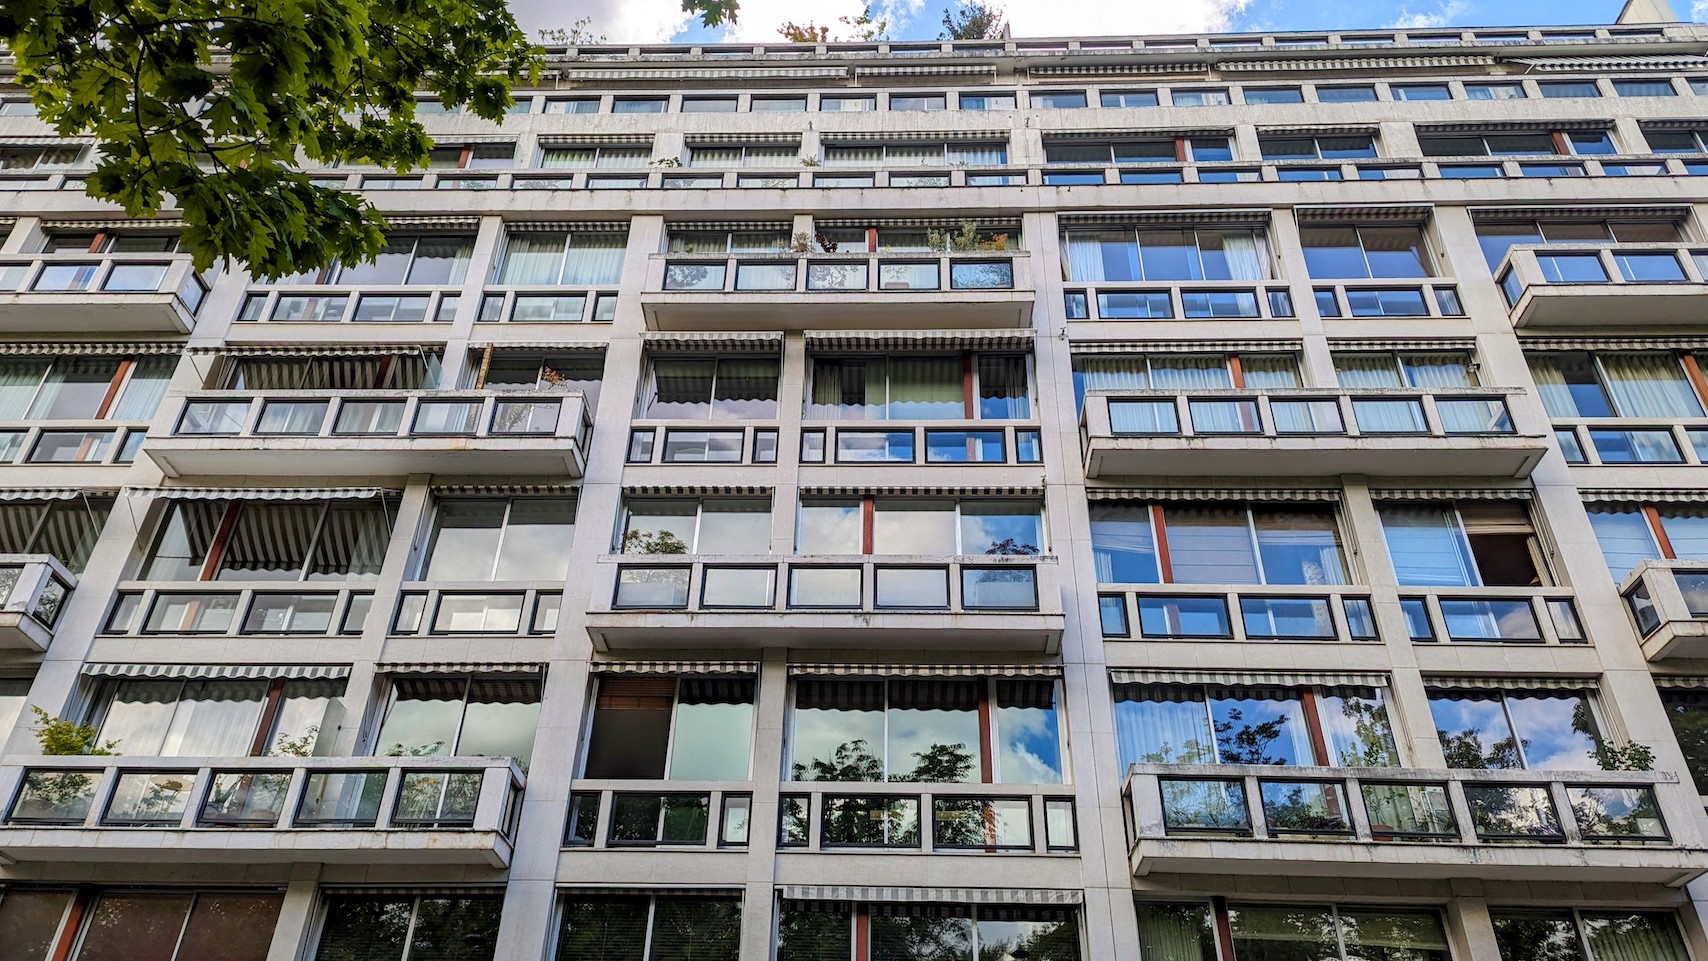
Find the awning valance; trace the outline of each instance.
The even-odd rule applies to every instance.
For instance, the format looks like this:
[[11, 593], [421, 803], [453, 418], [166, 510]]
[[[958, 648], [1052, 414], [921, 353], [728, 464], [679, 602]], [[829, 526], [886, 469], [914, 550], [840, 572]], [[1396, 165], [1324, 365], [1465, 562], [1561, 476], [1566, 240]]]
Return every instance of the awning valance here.
[[1009, 130], [940, 130], [930, 131], [877, 130], [873, 131], [826, 131], [821, 134], [821, 142], [825, 144], [857, 143], [924, 142], [1008, 142]]
[[1636, 488], [1582, 488], [1579, 492], [1582, 499], [1587, 503], [1630, 502], [1671, 503], [1708, 503], [1708, 489], [1693, 489], [1671, 490], [1663, 489], [1651, 490]]
[[84, 665], [82, 673], [87, 676], [143, 678], [258, 679], [341, 679], [350, 676], [351, 667], [342, 665], [267, 665], [90, 663]]
[[1420, 223], [1429, 219], [1433, 209], [1430, 205], [1421, 204], [1409, 205], [1314, 205], [1294, 207], [1294, 213], [1297, 219], [1304, 222], [1369, 222], [1378, 221], [1387, 222]]
[[647, 348], [655, 352], [676, 350], [685, 351], [720, 351], [778, 353], [782, 350], [783, 338], [782, 333], [754, 332], [712, 332], [700, 333], [644, 332], [642, 338]]
[[153, 355], [176, 354], [186, 349], [182, 342], [11, 342], [0, 344], [0, 355], [58, 356], [63, 355]]
[[409, 228], [423, 230], [473, 230], [479, 228], [480, 218], [471, 216], [431, 216], [409, 215], [384, 215], [389, 228]]
[[1268, 686], [1329, 686], [1384, 687], [1390, 683], [1387, 674], [1369, 672], [1331, 672], [1174, 670], [1154, 669], [1111, 669], [1111, 681], [1118, 684], [1190, 684]]
[[1697, 56], [1670, 56], [1658, 55], [1641, 57], [1538, 57], [1510, 58], [1508, 62], [1522, 64], [1540, 72], [1583, 72], [1602, 73], [1608, 71], [1663, 71], [1700, 70], [1708, 67], [1708, 58]]
[[1520, 346], [1528, 350], [1699, 350], [1708, 349], [1708, 337], [1664, 337], [1618, 338], [1585, 337], [1581, 338], [1558, 337], [1521, 338]]
[[761, 664], [756, 661], [620, 661], [616, 662], [594, 662], [589, 665], [589, 671], [594, 674], [620, 675], [757, 675]]
[[1528, 500], [1534, 495], [1531, 488], [1456, 488], [1434, 489], [1399, 488], [1372, 489], [1368, 492], [1373, 500]]
[[944, 329], [938, 330], [864, 331], [809, 331], [804, 335], [808, 351], [914, 351], [934, 349], [973, 350], [1029, 350], [1033, 343], [1033, 332], [1029, 330], [1005, 330]]
[[627, 220], [604, 221], [537, 220], [508, 220], [504, 222], [504, 229], [511, 233], [535, 232], [606, 233], [626, 232], [629, 226]]
[[341, 346], [309, 346], [280, 344], [236, 346], [194, 345], [185, 349], [192, 354], [209, 354], [226, 356], [319, 357], [367, 356], [442, 354], [446, 348], [442, 345], [400, 344], [356, 344]]
[[1541, 132], [1556, 130], [1605, 130], [1614, 127], [1613, 119], [1584, 118], [1564, 120], [1516, 120], [1447, 122], [1416, 125], [1418, 134], [1443, 133], [1472, 133], [1518, 131]]
[[382, 674], [467, 674], [471, 673], [528, 674], [541, 674], [545, 668], [542, 662], [471, 662], [383, 662], [375, 665], [374, 672]]
[[1397, 340], [1345, 339], [1330, 339], [1331, 351], [1380, 351], [1403, 350], [1440, 351], [1473, 351], [1476, 347], [1475, 338], [1426, 338]]
[[770, 496], [773, 491], [772, 487], [752, 485], [636, 485], [623, 487], [624, 496]]
[[1061, 677], [1064, 669], [1059, 665], [1001, 664], [926, 664], [792, 663], [788, 665], [788, 675], [798, 677], [870, 677], [877, 676], [900, 677]]
[[1360, 71], [1429, 70], [1490, 66], [1496, 61], [1493, 56], [1440, 56], [1406, 57], [1385, 56], [1364, 58], [1302, 58], [1294, 60], [1222, 60], [1217, 65], [1220, 70], [1229, 72]]
[[187, 225], [182, 218], [137, 218], [45, 219], [41, 221], [41, 227], [46, 230], [181, 230]]
[[799, 133], [756, 132], [752, 133], [725, 133], [696, 133], [686, 135], [685, 142], [689, 148], [705, 145], [800, 145], [803, 136]]
[[956, 904], [1055, 906], [1071, 906], [1083, 903], [1083, 891], [1076, 890], [884, 887], [832, 885], [786, 885], [778, 888], [779, 896], [787, 900], [930, 904]]
[[1491, 676], [1486, 675], [1470, 676], [1432, 675], [1423, 678], [1426, 688], [1462, 690], [1593, 690], [1599, 688], [1599, 680], [1593, 677], [1520, 677]]
[[1270, 352], [1296, 352], [1303, 349], [1302, 339], [1294, 338], [1277, 338], [1272, 340], [1172, 341], [1072, 342], [1070, 348], [1073, 354], [1133, 354], [1231, 352], [1257, 351]]
[[372, 487], [352, 488], [206, 488], [127, 486], [121, 490], [128, 497], [153, 497], [184, 500], [302, 500], [361, 499], [400, 494], [398, 490]]
[[1241, 488], [1089, 488], [1086, 492], [1087, 499], [1093, 501], [1135, 500], [1141, 501], [1339, 501], [1343, 493], [1339, 489]]
[[870, 76], [875, 77], [938, 77], [961, 76], [995, 76], [996, 66], [992, 64], [938, 64], [936, 65], [899, 65], [855, 66], [856, 77]]
[[[932, 228], [957, 230], [971, 218], [937, 217], [896, 217], [879, 216], [863, 218], [814, 218], [814, 228]], [[977, 225], [981, 231], [1019, 230], [1022, 222], [1020, 217], [998, 217], [977, 217]], [[991, 253], [1014, 253], [1018, 250], [987, 251]]]
[[1268, 209], [1213, 209], [1198, 208], [1177, 210], [1109, 211], [1097, 213], [1064, 214], [1058, 218], [1064, 228], [1103, 226], [1150, 225], [1173, 225], [1264, 226], [1269, 222], [1271, 213]]
[[578, 493], [579, 489], [578, 485], [566, 484], [489, 483], [487, 484], [433, 484], [431, 490], [435, 496], [476, 496], [499, 495], [528, 496], [569, 496]]
[[776, 80], [825, 80], [846, 78], [848, 68], [839, 66], [803, 67], [697, 69], [691, 68], [623, 69], [572, 68], [561, 71], [564, 79], [573, 81], [686, 82]]
[[1667, 689], [1686, 689], [1691, 690], [1708, 689], [1708, 677], [1692, 676], [1682, 676], [1654, 675], [1654, 682], [1658, 688]]
[[1516, 220], [1555, 220], [1591, 218], [1660, 221], [1687, 219], [1692, 210], [1686, 205], [1610, 205], [1564, 204], [1557, 206], [1515, 206], [1468, 208], [1472, 220], [1480, 222], [1498, 222]]
[[74, 488], [0, 488], [0, 501], [68, 500], [87, 495], [110, 495], [112, 490], [90, 491]]
[[876, 486], [865, 485], [861, 486], [803, 486], [799, 492], [805, 496], [859, 496], [864, 495], [887, 496], [926, 496], [997, 497], [1043, 497], [1044, 491], [1043, 486]]
[[792, 221], [747, 221], [726, 220], [722, 221], [671, 221], [666, 224], [666, 232], [677, 231], [739, 231], [750, 232], [773, 231], [790, 231], [793, 226]]

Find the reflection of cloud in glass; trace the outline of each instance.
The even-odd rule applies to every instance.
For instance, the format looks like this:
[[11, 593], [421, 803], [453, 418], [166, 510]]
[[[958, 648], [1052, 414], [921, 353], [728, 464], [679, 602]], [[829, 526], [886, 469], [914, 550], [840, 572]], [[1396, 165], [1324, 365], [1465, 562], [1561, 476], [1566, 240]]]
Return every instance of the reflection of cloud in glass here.
[[1578, 696], [1564, 695], [1555, 697], [1510, 697], [1509, 704], [1524, 739], [1523, 745], [1528, 768], [1534, 769], [1592, 769], [1596, 767], [1592, 754], [1594, 744], [1592, 739], [1574, 726], [1574, 716], [1582, 701]]
[[874, 552], [885, 554], [955, 554], [955, 509], [952, 502], [939, 505], [910, 504], [904, 505], [879, 504], [874, 519]]
[[1042, 549], [1041, 523], [1037, 512], [1027, 514], [990, 514], [962, 515], [962, 549], [964, 553], [973, 554], [985, 553], [995, 546], [1011, 539], [1018, 548]]
[[799, 510], [798, 552], [805, 554], [823, 553], [846, 554], [857, 554], [861, 552], [860, 512], [858, 506], [804, 506]]
[[1014, 709], [1000, 709], [998, 723], [1000, 742], [1000, 779], [1003, 783], [1020, 784], [1045, 784], [1062, 782], [1057, 718], [1054, 711]]
[[892, 708], [889, 713], [889, 752], [887, 773], [891, 779], [907, 775], [934, 746], [959, 746], [973, 760], [965, 780], [977, 781], [980, 777], [978, 716], [976, 711], [930, 710], [913, 710]]
[[831, 761], [839, 746], [857, 740], [866, 740], [868, 749], [876, 753], [883, 751], [884, 715], [879, 711], [828, 710], [796, 709], [791, 730], [791, 763], [805, 765], [814, 760]]

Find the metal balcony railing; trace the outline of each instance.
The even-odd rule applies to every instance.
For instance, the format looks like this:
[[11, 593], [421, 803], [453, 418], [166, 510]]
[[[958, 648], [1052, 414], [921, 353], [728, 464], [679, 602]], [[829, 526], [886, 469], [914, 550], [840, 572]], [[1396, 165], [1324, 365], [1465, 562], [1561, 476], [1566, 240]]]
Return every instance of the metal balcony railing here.
[[1087, 392], [1080, 420], [1087, 437], [1191, 437], [1390, 436], [1441, 437], [1516, 434], [1507, 398], [1522, 392], [1516, 388], [1467, 388], [1445, 389], [1386, 388], [1360, 389], [1276, 388], [1191, 391], [1160, 389], [1095, 390]]
[[748, 844], [752, 828], [752, 795], [750, 790], [727, 790], [715, 784], [673, 781], [579, 782], [571, 794], [569, 816], [563, 841], [564, 847], [621, 848], [741, 849]]
[[840, 850], [957, 853], [999, 853], [1036, 854], [1069, 853], [1078, 849], [1074, 801], [1061, 785], [957, 784], [928, 786], [893, 783], [790, 782], [782, 785], [779, 801], [779, 845], [782, 849], [815, 852]]

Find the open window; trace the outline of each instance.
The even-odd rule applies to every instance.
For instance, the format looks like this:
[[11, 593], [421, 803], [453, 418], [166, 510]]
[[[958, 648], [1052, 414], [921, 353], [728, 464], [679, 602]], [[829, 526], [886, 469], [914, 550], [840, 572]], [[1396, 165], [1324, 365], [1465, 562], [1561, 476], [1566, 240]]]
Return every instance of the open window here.
[[1385, 503], [1377, 506], [1398, 583], [1409, 586], [1471, 586], [1516, 587], [1544, 586], [1550, 582], [1539, 539], [1524, 500], [1465, 500], [1453, 502], [1421, 503]]
[[599, 676], [580, 776], [590, 779], [744, 781], [750, 778], [756, 683], [752, 677], [652, 677], [607, 675]]

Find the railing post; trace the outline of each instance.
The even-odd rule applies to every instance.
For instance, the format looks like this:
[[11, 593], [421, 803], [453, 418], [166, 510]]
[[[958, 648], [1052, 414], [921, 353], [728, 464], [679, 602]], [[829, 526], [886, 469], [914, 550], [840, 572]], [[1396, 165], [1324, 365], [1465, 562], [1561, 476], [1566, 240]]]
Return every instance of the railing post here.
[[502, 831], [506, 802], [511, 782], [509, 762], [499, 765], [489, 765], [484, 768], [472, 826], [476, 830]]
[[194, 782], [179, 827], [185, 830], [196, 828], [200, 814], [209, 799], [213, 786], [213, 768], [204, 766], [196, 770]]
[[1458, 831], [1460, 843], [1470, 845], [1479, 843], [1468, 801], [1464, 793], [1464, 781], [1459, 778], [1449, 778], [1445, 785], [1450, 808]]
[[1132, 773], [1129, 778], [1129, 795], [1136, 838], [1160, 838], [1166, 836], [1166, 822], [1159, 777], [1151, 773]]
[[307, 767], [298, 766], [290, 769], [290, 779], [278, 819], [275, 826], [281, 830], [293, 828], [296, 815], [301, 805], [301, 800], [306, 789], [306, 784], [310, 773]]
[[609, 847], [610, 825], [614, 803], [615, 791], [608, 789], [599, 790], [600, 802], [598, 812], [596, 817], [595, 830], [592, 846], [598, 848]]
[[1361, 781], [1356, 776], [1349, 776], [1341, 782], [1344, 786], [1345, 795], [1344, 800], [1355, 837], [1358, 841], [1373, 842], [1373, 831], [1365, 805], [1361, 787]]
[[386, 779], [385, 787], [376, 816], [375, 829], [380, 830], [390, 829], [392, 820], [397, 804], [402, 781], [402, 768], [400, 764], [394, 764], [387, 767], [385, 774]]
[[111, 797], [115, 790], [120, 771], [117, 766], [109, 765], [99, 769], [99, 778], [91, 802], [90, 809], [85, 819], [84, 826], [88, 828], [98, 828], [110, 803]]
[[1571, 807], [1569, 797], [1564, 782], [1550, 779], [1546, 784], [1547, 792], [1554, 807], [1567, 843], [1571, 845], [1580, 845], [1584, 843], [1580, 825], [1578, 824], [1575, 811]]
[[1260, 779], [1255, 775], [1245, 775], [1240, 779], [1244, 790], [1244, 801], [1251, 826], [1253, 839], [1268, 839], [1270, 834], [1262, 801]]

